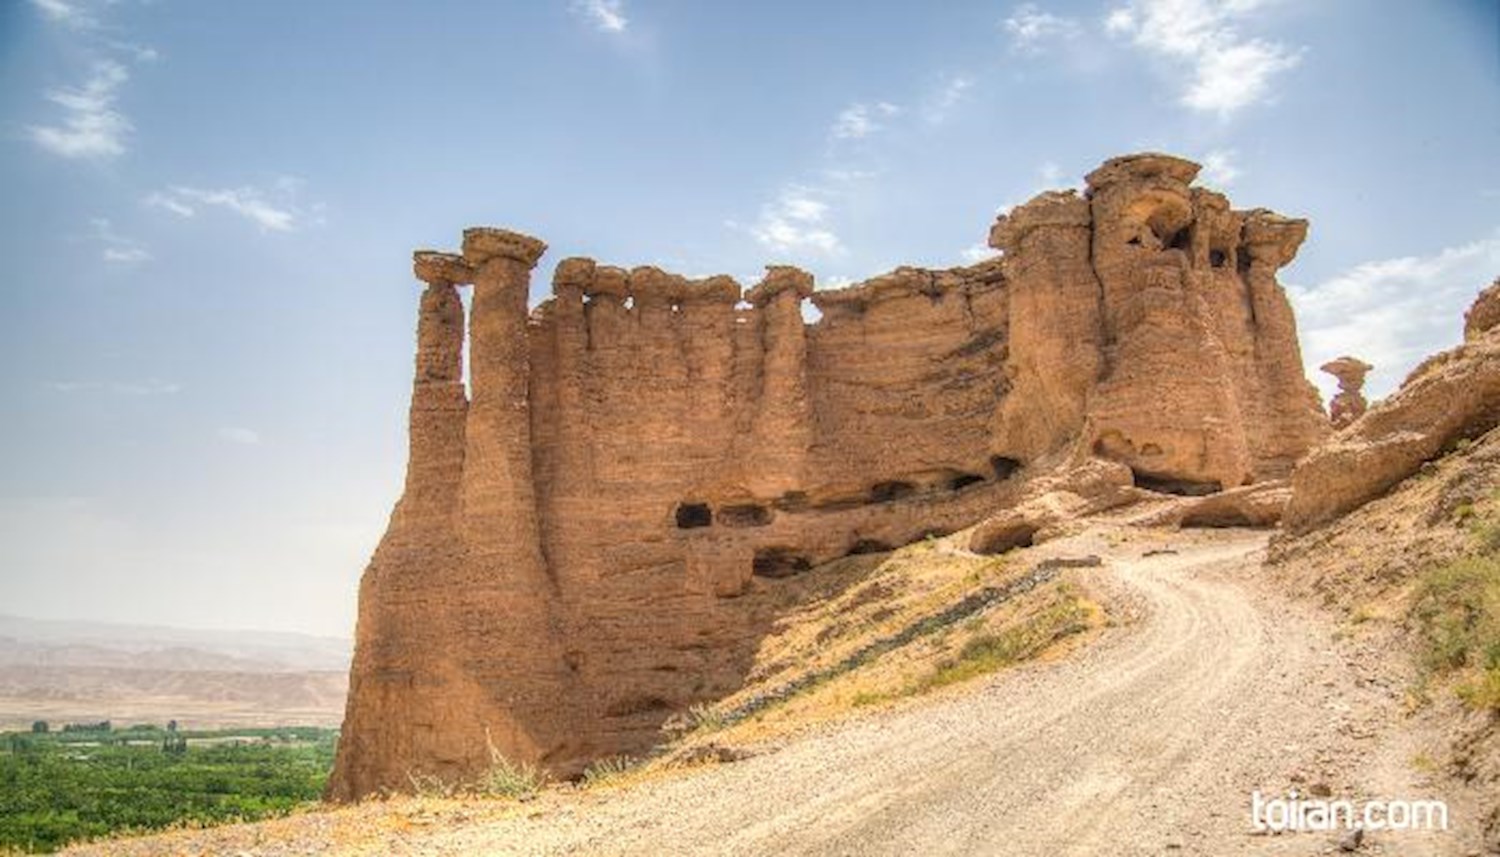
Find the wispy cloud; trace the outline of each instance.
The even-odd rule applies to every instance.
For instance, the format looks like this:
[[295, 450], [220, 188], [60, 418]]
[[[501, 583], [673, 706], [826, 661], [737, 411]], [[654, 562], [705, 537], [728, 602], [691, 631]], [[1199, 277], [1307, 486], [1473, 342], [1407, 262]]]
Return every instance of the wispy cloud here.
[[827, 223], [829, 205], [822, 197], [822, 191], [805, 186], [792, 184], [782, 188], [775, 201], [763, 207], [759, 217], [747, 230], [756, 241], [768, 249], [780, 253], [834, 256], [844, 252], [843, 244]]
[[1180, 103], [1192, 109], [1227, 116], [1238, 110], [1271, 98], [1273, 78], [1299, 64], [1302, 51], [1279, 42], [1244, 36], [1239, 29], [1267, 0], [1133, 0], [1112, 10], [1104, 20], [1108, 33], [1127, 38], [1142, 51], [1187, 67], [1191, 72], [1188, 84], [1180, 96]]
[[47, 382], [47, 387], [57, 392], [66, 394], [81, 393], [102, 393], [119, 396], [132, 397], [167, 395], [178, 393], [182, 388], [180, 384], [155, 378], [148, 378], [140, 380], [106, 381], [86, 381], [76, 380]]
[[976, 264], [992, 258], [998, 255], [998, 251], [982, 243], [975, 243], [961, 250], [960, 254], [963, 259], [970, 264]]
[[961, 75], [955, 75], [946, 78], [931, 94], [925, 102], [922, 112], [924, 118], [931, 124], [941, 124], [946, 120], [953, 110], [964, 99], [965, 95], [974, 85], [974, 79]]
[[623, 0], [573, 0], [569, 8], [574, 15], [604, 33], [622, 33], [629, 27], [629, 19], [625, 16]]
[[123, 66], [110, 60], [96, 63], [89, 78], [80, 86], [55, 89], [47, 92], [45, 98], [63, 109], [60, 123], [27, 127], [28, 134], [36, 144], [53, 153], [66, 158], [107, 159], [124, 153], [126, 148], [124, 139], [132, 127], [128, 119], [115, 108], [117, 91], [129, 78], [129, 71]]
[[837, 140], [856, 140], [865, 138], [882, 129], [886, 120], [899, 114], [901, 110], [900, 106], [884, 101], [870, 103], [855, 103], [846, 108], [837, 115], [830, 132], [831, 136]]
[[74, 29], [91, 29], [98, 26], [98, 19], [88, 10], [84, 4], [67, 0], [31, 0], [31, 5], [36, 9], [49, 21]]
[[1077, 20], [1043, 11], [1035, 3], [1025, 3], [1015, 8], [1000, 24], [1009, 37], [1011, 50], [1023, 54], [1042, 54], [1055, 42], [1074, 39], [1082, 32]]
[[305, 211], [296, 201], [301, 182], [294, 179], [281, 179], [270, 192], [248, 185], [235, 188], [209, 189], [186, 186], [174, 186], [148, 194], [142, 201], [145, 206], [168, 212], [182, 218], [195, 218], [204, 208], [219, 208], [237, 215], [254, 224], [264, 231], [292, 231], [310, 223], [318, 222], [319, 205]]
[[136, 240], [124, 236], [115, 231], [110, 220], [103, 218], [96, 218], [91, 221], [95, 237], [102, 246], [101, 256], [104, 261], [117, 264], [134, 264], [149, 261], [153, 257], [148, 250]]
[[[1309, 368], [1343, 354], [1351, 354], [1374, 364], [1369, 390], [1377, 396], [1388, 392], [1425, 356], [1456, 344], [1461, 338], [1462, 314], [1479, 290], [1489, 284], [1500, 269], [1500, 228], [1486, 238], [1442, 249], [1428, 256], [1407, 256], [1362, 263], [1320, 283], [1307, 286], [1287, 285], [1297, 312]], [[1331, 391], [1330, 382], [1321, 377], [1313, 379]]]
[[218, 437], [227, 442], [243, 445], [259, 445], [262, 441], [261, 435], [255, 430], [244, 427], [223, 427], [218, 430]]
[[1232, 184], [1242, 173], [1237, 163], [1237, 152], [1232, 149], [1217, 149], [1207, 153], [1202, 157], [1203, 169], [1200, 176], [1202, 180], [1211, 185], [1219, 187], [1226, 187]]

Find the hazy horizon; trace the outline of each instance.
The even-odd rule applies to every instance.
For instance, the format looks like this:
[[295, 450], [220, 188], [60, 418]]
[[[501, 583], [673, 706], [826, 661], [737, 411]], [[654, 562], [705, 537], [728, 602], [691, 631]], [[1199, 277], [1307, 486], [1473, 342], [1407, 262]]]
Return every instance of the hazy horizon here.
[[765, 263], [801, 264], [830, 288], [904, 264], [951, 267], [980, 259], [994, 214], [1046, 188], [1075, 186], [1104, 158], [1146, 149], [1182, 154], [1206, 165], [1199, 183], [1225, 191], [1238, 208], [1264, 207], [1312, 221], [1308, 242], [1282, 277], [1297, 308], [1308, 374], [1328, 393], [1319, 363], [1346, 351], [1376, 364], [1368, 392], [1386, 395], [1423, 356], [1460, 341], [1464, 306], [1500, 272], [1500, 9], [1482, 0], [1369, 6], [1352, 0], [1122, 0], [721, 6], [674, 0], [560, 0], [527, 4], [188, 4], [162, 0], [29, 0], [0, 7], [0, 178], [8, 189], [0, 214], [12, 285], [3, 291], [4, 466], [0, 489], [0, 613], [45, 619], [352, 636], [357, 582], [401, 488], [417, 294], [408, 256], [415, 247], [455, 248], [466, 225], [515, 227], [551, 244], [533, 280], [533, 298], [546, 294], [553, 264], [572, 254], [699, 275], [724, 271], [749, 286]]

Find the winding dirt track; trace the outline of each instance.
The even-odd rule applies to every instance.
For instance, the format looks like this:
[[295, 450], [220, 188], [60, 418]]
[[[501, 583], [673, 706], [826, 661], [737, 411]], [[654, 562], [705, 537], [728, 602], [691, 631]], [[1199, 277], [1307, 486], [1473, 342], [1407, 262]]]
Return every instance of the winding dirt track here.
[[[1330, 643], [1330, 627], [1253, 584], [1264, 536], [1226, 533], [1166, 556], [1114, 551], [1089, 581], [1130, 618], [1066, 662], [1033, 665], [999, 676], [982, 689], [893, 711], [790, 743], [779, 751], [679, 779], [554, 806], [543, 803], [532, 816], [410, 840], [414, 853], [807, 854], [1309, 854], [1328, 849], [1329, 834], [1269, 836], [1251, 834], [1250, 791], [1283, 795], [1297, 780], [1328, 783], [1337, 796], [1352, 797], [1410, 785], [1356, 770], [1355, 760], [1373, 750], [1371, 723], [1388, 722], [1391, 692], [1360, 681]], [[1453, 839], [1403, 833], [1399, 854], [1452, 853]]]
[[[1338, 837], [1321, 832], [1269, 836], [1253, 833], [1249, 812], [1251, 791], [1280, 796], [1294, 786], [1304, 793], [1325, 786], [1339, 799], [1437, 797], [1412, 769], [1413, 748], [1398, 709], [1403, 683], [1373, 646], [1336, 643], [1328, 615], [1277, 595], [1260, 575], [1265, 535], [1221, 530], [1172, 536], [1177, 553], [1147, 557], [1136, 538], [1097, 532], [1044, 547], [1048, 552], [1101, 553], [1106, 564], [1085, 574], [1087, 585], [1105, 599], [1118, 623], [1068, 657], [1009, 670], [969, 687], [833, 725], [751, 759], [618, 789], [549, 792], [501, 817], [435, 819], [424, 827], [407, 824], [355, 842], [336, 832], [341, 821], [358, 825], [365, 807], [249, 825], [106, 843], [76, 853], [293, 855], [707, 854], [1299, 855], [1329, 853]], [[1452, 833], [1388, 833], [1366, 839], [1378, 854], [1469, 854], [1478, 827], [1455, 808]]]

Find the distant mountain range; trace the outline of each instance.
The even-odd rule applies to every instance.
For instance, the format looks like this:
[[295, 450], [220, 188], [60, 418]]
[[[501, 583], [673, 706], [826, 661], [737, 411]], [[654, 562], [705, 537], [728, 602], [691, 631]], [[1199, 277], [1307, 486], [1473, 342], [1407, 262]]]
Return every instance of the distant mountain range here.
[[351, 640], [286, 632], [200, 630], [110, 623], [42, 620], [0, 615], [0, 665], [33, 666], [123, 667], [185, 671], [275, 672], [347, 670], [352, 649]]
[[190, 727], [295, 725], [336, 725], [341, 717], [352, 645], [351, 640], [285, 632], [196, 630], [111, 623], [40, 620], [0, 615], [0, 729], [27, 728], [34, 719], [56, 723], [108, 719], [120, 724], [177, 720]]

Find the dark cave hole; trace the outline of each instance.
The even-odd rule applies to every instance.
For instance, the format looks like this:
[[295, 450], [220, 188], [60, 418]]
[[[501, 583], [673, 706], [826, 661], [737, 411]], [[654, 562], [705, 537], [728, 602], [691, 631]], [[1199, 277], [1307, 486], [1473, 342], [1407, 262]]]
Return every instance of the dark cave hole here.
[[1227, 266], [1228, 257], [1225, 251], [1217, 249], [1211, 249], [1209, 255], [1209, 262], [1212, 268], [1223, 268]]
[[758, 550], [753, 557], [752, 571], [755, 576], [776, 579], [789, 577], [808, 571], [813, 565], [808, 557], [792, 548], [780, 547], [771, 547]]
[[1175, 232], [1166, 243], [1167, 249], [1189, 250], [1191, 247], [1191, 228], [1185, 227]]
[[708, 505], [701, 503], [685, 503], [678, 506], [675, 515], [677, 527], [681, 529], [690, 529], [710, 526], [712, 522], [712, 514]]
[[970, 473], [960, 473], [949, 480], [947, 484], [948, 489], [954, 491], [959, 491], [976, 484], [982, 483], [986, 480], [982, 475]]
[[1004, 456], [995, 455], [990, 458], [990, 464], [998, 480], [1003, 480], [1008, 478], [1023, 466], [1022, 462], [1016, 459]]
[[852, 544], [846, 555], [851, 556], [891, 552], [895, 547], [883, 541], [874, 539], [860, 539]]
[[721, 507], [718, 514], [719, 522], [725, 526], [732, 527], [759, 527], [769, 525], [772, 517], [769, 509], [764, 506], [753, 504], [739, 504]]
[[888, 481], [875, 484], [871, 489], [870, 496], [872, 502], [888, 502], [908, 497], [916, 493], [916, 486], [910, 482], [898, 481]]
[[1133, 483], [1137, 487], [1151, 492], [1185, 496], [1204, 496], [1214, 494], [1224, 490], [1220, 481], [1196, 481], [1148, 473], [1132, 468]]

